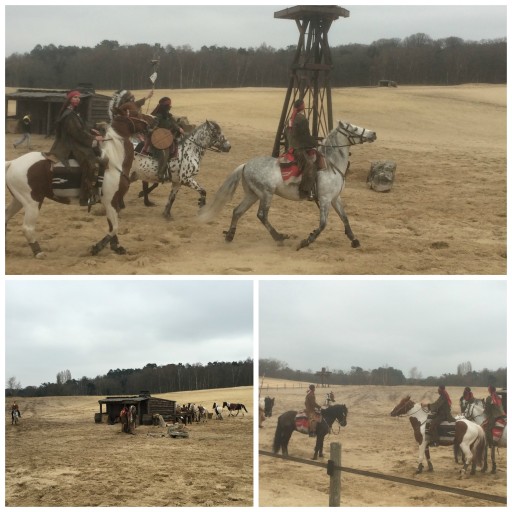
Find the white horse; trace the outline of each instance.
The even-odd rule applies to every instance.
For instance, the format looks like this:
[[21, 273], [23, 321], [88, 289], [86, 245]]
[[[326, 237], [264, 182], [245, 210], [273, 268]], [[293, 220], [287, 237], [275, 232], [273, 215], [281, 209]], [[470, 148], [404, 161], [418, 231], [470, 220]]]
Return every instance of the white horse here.
[[[455, 457], [460, 446], [465, 458], [463, 472], [471, 464], [471, 474], [474, 474], [476, 465], [484, 465], [485, 434], [482, 428], [464, 419], [453, 422], [442, 422], [438, 427], [440, 435], [439, 439], [441, 447], [453, 445]], [[408, 416], [414, 432], [415, 439], [419, 446], [417, 475], [423, 471], [423, 462], [426, 457], [429, 472], [434, 470], [431, 462], [429, 448], [430, 438], [426, 430], [429, 411], [420, 404], [413, 402], [408, 396], [401, 400], [391, 413], [393, 417]]]
[[[465, 404], [464, 414], [467, 419], [481, 426], [486, 422], [488, 418], [485, 412], [485, 402], [481, 399], [475, 399], [474, 402]], [[505, 423], [501, 437], [497, 441], [493, 439], [493, 442], [491, 446], [491, 456], [492, 468], [491, 473], [496, 473], [495, 451], [496, 447], [507, 447], [507, 427]], [[487, 471], [487, 453], [485, 455], [485, 464], [483, 470]], [[485, 451], [487, 452], [487, 446]]]
[[[30, 152], [14, 160], [6, 162], [6, 185], [13, 198], [6, 210], [5, 224], [20, 210], [24, 208], [23, 232], [36, 258], [44, 258], [45, 254], [38, 243], [36, 233], [36, 224], [40, 209], [45, 198], [64, 204], [79, 204], [78, 200], [80, 187], [81, 172], [77, 162], [71, 160], [71, 172], [61, 165], [54, 165], [40, 152]], [[91, 253], [96, 256], [108, 243], [116, 254], [125, 254], [126, 250], [118, 243], [118, 213], [122, 198], [129, 187], [128, 173], [133, 155], [133, 148], [128, 137], [132, 134], [143, 130], [148, 126], [144, 116], [136, 117], [117, 116], [106, 131], [106, 139], [102, 144], [102, 155], [108, 157], [108, 166], [102, 179], [100, 177], [101, 189], [101, 201], [105, 208], [109, 229], [108, 234], [91, 248]]]
[[[220, 127], [216, 122], [207, 120], [179, 141], [177, 156], [169, 160], [165, 181], [171, 181], [172, 186], [163, 214], [165, 218], [169, 219], [171, 215], [171, 208], [181, 186], [184, 185], [198, 192], [200, 197], [198, 201], [199, 207], [204, 207], [206, 200], [206, 190], [197, 182], [195, 178], [199, 172], [200, 163], [206, 151], [211, 150], [219, 152], [229, 152], [232, 146], [224, 136]], [[150, 156], [136, 153], [130, 177], [131, 182], [139, 179], [146, 183], [150, 182], [158, 184], [158, 161]], [[144, 196], [145, 206], [152, 206], [147, 197], [150, 191], [145, 186], [144, 191], [140, 193], [139, 197]]]
[[[259, 200], [257, 216], [269, 232], [274, 240], [280, 242], [290, 237], [278, 232], [269, 222], [268, 215], [273, 195], [276, 194], [286, 199], [297, 201], [301, 200], [297, 180], [284, 181], [278, 158], [261, 156], [253, 159], [237, 167], [219, 188], [212, 203], [201, 210], [200, 219], [206, 222], [211, 221], [228, 201], [232, 198], [241, 180], [245, 194], [242, 201], [233, 211], [231, 224], [228, 230], [224, 232], [226, 241], [231, 242], [234, 238], [238, 221], [249, 208]], [[345, 184], [345, 175], [349, 165], [349, 146], [375, 141], [377, 137], [375, 132], [340, 121], [322, 142], [319, 150], [325, 160], [325, 166], [316, 173], [317, 204], [320, 211], [320, 226], [299, 243], [298, 250], [313, 243], [326, 226], [330, 207], [331, 205], [344, 224], [345, 233], [350, 240], [353, 248], [361, 246], [352, 231], [341, 201], [340, 196]]]

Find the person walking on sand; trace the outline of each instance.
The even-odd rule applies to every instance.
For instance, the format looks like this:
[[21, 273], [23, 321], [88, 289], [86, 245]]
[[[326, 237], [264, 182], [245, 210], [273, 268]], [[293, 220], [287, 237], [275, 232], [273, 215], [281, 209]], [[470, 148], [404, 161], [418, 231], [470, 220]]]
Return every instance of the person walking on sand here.
[[26, 114], [22, 119], [20, 123], [21, 124], [22, 134], [21, 138], [15, 142], [14, 142], [13, 146], [15, 149], [25, 141], [27, 142], [27, 148], [31, 151], [31, 118], [29, 114]]

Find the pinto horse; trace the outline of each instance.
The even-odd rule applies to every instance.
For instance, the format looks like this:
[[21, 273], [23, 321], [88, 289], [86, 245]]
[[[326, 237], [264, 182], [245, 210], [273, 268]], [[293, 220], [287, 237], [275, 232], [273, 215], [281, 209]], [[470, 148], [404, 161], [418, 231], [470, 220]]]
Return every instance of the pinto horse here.
[[[277, 243], [289, 238], [287, 234], [279, 233], [270, 223], [268, 216], [273, 195], [277, 195], [289, 200], [297, 201], [302, 200], [299, 193], [299, 183], [294, 180], [284, 180], [280, 167], [279, 160], [272, 157], [260, 156], [238, 166], [226, 179], [217, 192], [212, 202], [200, 211], [199, 219], [204, 222], [210, 222], [233, 197], [238, 186], [241, 181], [245, 195], [239, 205], [234, 208], [230, 226], [224, 233], [226, 242], [231, 242], [234, 238], [238, 221], [251, 206], [259, 201], [257, 217]], [[308, 246], [313, 243], [326, 227], [329, 212], [331, 205], [344, 224], [345, 232], [353, 248], [359, 247], [360, 243], [354, 235], [343, 207], [340, 196], [345, 184], [345, 175], [349, 166], [350, 146], [375, 141], [377, 137], [375, 132], [340, 121], [323, 141], [320, 147], [326, 166], [316, 172], [317, 202], [320, 212], [319, 227], [310, 233], [308, 237], [301, 241], [297, 250]]]
[[[313, 458], [314, 461], [319, 457], [323, 457], [323, 449], [324, 439], [327, 434], [331, 432], [333, 423], [337, 420], [343, 428], [347, 425], [348, 408], [343, 404], [336, 405], [321, 409], [321, 415], [322, 419], [318, 423], [316, 429], [316, 441]], [[283, 455], [288, 456], [288, 445], [292, 434], [295, 430], [301, 433], [307, 433], [307, 430], [298, 429], [296, 421], [298, 411], [287, 411], [279, 416], [275, 433], [273, 445], [273, 452], [277, 453], [281, 450]]]
[[[71, 169], [66, 169], [62, 164], [54, 164], [40, 152], [30, 152], [14, 160], [6, 162], [6, 185], [13, 198], [6, 210], [5, 224], [19, 211], [24, 208], [23, 232], [36, 258], [44, 258], [45, 254], [41, 249], [36, 236], [36, 222], [45, 197], [61, 204], [78, 204], [81, 175], [81, 171], [76, 161], [70, 160]], [[147, 117], [141, 114], [137, 117], [121, 116], [115, 117], [111, 125], [107, 126], [105, 140], [101, 143], [102, 157], [108, 158], [108, 167], [98, 182], [101, 194], [101, 201], [105, 208], [109, 229], [108, 234], [91, 248], [91, 253], [96, 256], [108, 243], [116, 254], [125, 254], [126, 250], [118, 243], [118, 213], [121, 207], [122, 199], [129, 187], [129, 173], [134, 157], [133, 146], [129, 140], [130, 135], [145, 130], [148, 125]]]
[[[482, 465], [485, 445], [485, 435], [482, 428], [473, 428], [478, 426], [465, 419], [461, 419], [454, 422], [443, 422], [438, 426], [441, 446], [453, 446], [456, 461], [459, 446], [464, 455], [464, 472], [471, 463], [472, 465], [471, 475], [475, 473], [475, 465]], [[419, 446], [417, 474], [423, 471], [423, 461], [426, 457], [429, 472], [434, 470], [431, 462], [429, 449], [430, 437], [426, 427], [429, 423], [429, 411], [421, 405], [412, 401], [410, 396], [405, 396], [389, 414], [393, 417], [408, 416], [414, 432], [415, 439]]]
[[[248, 411], [245, 406], [244, 404], [238, 403], [223, 402], [222, 409], [227, 408], [228, 410], [228, 415], [231, 416], [238, 416], [241, 410], [244, 417], [244, 411], [248, 413]], [[232, 414], [235, 412], [236, 410], [236, 414]]]

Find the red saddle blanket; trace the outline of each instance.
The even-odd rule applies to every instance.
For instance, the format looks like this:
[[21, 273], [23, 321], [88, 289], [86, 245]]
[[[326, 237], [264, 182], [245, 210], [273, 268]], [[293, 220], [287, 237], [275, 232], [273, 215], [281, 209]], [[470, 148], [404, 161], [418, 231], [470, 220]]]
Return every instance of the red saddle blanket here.
[[295, 160], [292, 147], [287, 152], [281, 155], [278, 160], [280, 167], [283, 180], [284, 181], [290, 180], [292, 178], [297, 178], [301, 175], [301, 171], [299, 169], [298, 164]]
[[295, 418], [295, 423], [297, 431], [302, 432], [300, 433], [308, 434], [309, 432], [309, 420], [306, 414], [304, 413], [298, 413]]
[[504, 429], [506, 426], [506, 419], [504, 418], [498, 418], [492, 430], [493, 440], [494, 442], [498, 442], [501, 438], [503, 434]]

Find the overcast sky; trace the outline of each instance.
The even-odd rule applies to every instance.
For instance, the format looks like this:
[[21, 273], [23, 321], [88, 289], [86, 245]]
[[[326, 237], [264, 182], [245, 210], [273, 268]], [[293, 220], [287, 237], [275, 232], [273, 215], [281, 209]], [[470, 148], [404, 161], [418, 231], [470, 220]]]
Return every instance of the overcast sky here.
[[506, 340], [506, 281], [484, 280], [434, 280], [316, 281], [263, 281], [259, 283], [259, 331], [260, 335], [259, 358], [286, 362], [291, 369], [320, 371], [322, 367], [347, 372], [353, 367], [371, 370], [388, 365], [403, 372], [409, 378], [411, 369], [416, 367], [423, 377], [440, 376], [445, 373], [457, 373], [458, 364], [469, 361], [474, 371], [507, 367]]
[[[274, 13], [292, 6], [268, 4], [247, 6], [235, 5], [169, 5], [166, 1], [164, 5], [96, 5], [60, 6], [8, 5], [5, 9], [5, 55], [29, 52], [37, 45], [78, 46], [93, 47], [104, 40], [115, 40], [122, 45], [131, 45], [139, 43], [180, 46], [189, 45], [195, 50], [212, 45], [241, 48], [258, 47], [264, 43], [277, 49], [297, 44], [299, 32], [294, 20], [274, 19]], [[507, 37], [507, 14], [505, 1], [487, 5], [452, 2], [450, 6], [438, 5], [391, 5], [389, 1], [382, 5], [339, 5], [350, 11], [350, 16], [334, 22], [329, 32], [329, 42], [331, 46], [353, 43], [368, 44], [383, 38], [404, 38], [417, 33], [424, 33], [435, 39], [453, 36], [475, 41]]]
[[30, 385], [38, 386], [44, 382], [56, 382], [56, 373], [69, 369], [73, 378], [78, 379], [84, 376], [91, 378], [105, 374], [111, 369], [141, 368], [150, 362], [159, 365], [174, 363], [206, 363], [216, 361], [238, 361], [253, 357], [253, 281], [141, 280], [70, 280], [51, 280], [7, 281], [5, 285], [6, 351], [5, 378], [16, 377], [23, 387]]

